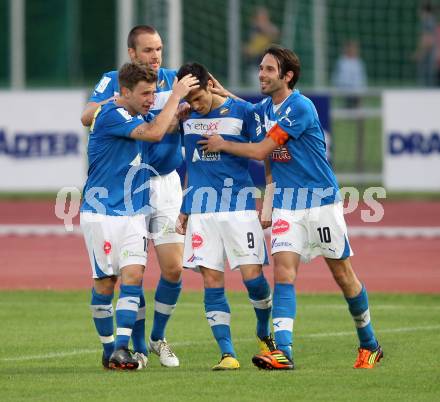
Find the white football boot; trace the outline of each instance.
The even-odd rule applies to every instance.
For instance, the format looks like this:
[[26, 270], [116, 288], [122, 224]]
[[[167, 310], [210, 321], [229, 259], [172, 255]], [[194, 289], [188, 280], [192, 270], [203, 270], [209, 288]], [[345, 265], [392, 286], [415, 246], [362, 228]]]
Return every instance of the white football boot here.
[[170, 346], [165, 339], [156, 341], [151, 340], [151, 337], [149, 340], [149, 350], [159, 356], [160, 364], [166, 367], [179, 367], [179, 359], [172, 350]]

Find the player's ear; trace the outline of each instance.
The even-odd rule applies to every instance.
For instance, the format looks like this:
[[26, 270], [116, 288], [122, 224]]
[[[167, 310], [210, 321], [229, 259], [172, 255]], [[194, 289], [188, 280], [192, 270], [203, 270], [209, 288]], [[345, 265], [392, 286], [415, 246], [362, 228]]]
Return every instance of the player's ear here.
[[122, 86], [120, 88], [120, 96], [126, 98], [128, 95], [129, 97], [130, 90], [129, 88]]
[[288, 83], [293, 79], [294, 75], [293, 71], [287, 71], [284, 77], [284, 78], [286, 82], [287, 83]]
[[128, 48], [128, 55], [131, 61], [134, 62], [136, 59], [136, 53], [134, 48]]

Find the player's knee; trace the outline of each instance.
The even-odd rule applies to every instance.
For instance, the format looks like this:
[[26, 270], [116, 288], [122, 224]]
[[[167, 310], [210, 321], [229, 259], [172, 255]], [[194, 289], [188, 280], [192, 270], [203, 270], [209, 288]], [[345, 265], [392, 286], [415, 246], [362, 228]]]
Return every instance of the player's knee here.
[[141, 270], [132, 270], [124, 272], [123, 272], [121, 280], [124, 285], [132, 285], [139, 286], [142, 284], [143, 276], [143, 271]]
[[274, 267], [274, 279], [275, 283], [290, 283], [294, 284], [296, 279], [296, 271], [294, 267], [288, 266], [284, 264], [275, 264]]
[[108, 278], [96, 279], [94, 281], [94, 287], [95, 291], [99, 294], [106, 295], [110, 295], [114, 292], [114, 288], [117, 280], [117, 277], [113, 276]]
[[173, 264], [172, 264], [162, 267], [161, 268], [161, 276], [166, 280], [172, 282], [179, 282], [181, 279], [183, 268], [181, 264], [177, 263]]

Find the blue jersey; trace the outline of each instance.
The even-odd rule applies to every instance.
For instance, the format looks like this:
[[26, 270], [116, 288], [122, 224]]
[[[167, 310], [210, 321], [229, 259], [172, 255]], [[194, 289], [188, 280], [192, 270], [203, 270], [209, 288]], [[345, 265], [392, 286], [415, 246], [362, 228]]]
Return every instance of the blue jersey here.
[[222, 152], [203, 152], [197, 142], [202, 139], [202, 134], [220, 134], [227, 140], [244, 143], [257, 141], [263, 138], [259, 117], [254, 111], [254, 107], [249, 103], [228, 98], [221, 106], [205, 115], [201, 115], [194, 111], [183, 124], [184, 130], [184, 143], [188, 177], [187, 191], [182, 207], [182, 212], [189, 214], [194, 213], [217, 212], [255, 209], [255, 188], [249, 173], [249, 159]]
[[142, 212], [141, 208], [148, 204], [149, 198], [148, 189], [144, 186], [149, 177], [147, 169], [141, 166], [141, 154], [140, 141], [130, 138], [131, 131], [145, 121], [149, 121], [154, 117], [150, 114], [146, 116], [138, 115], [134, 117], [130, 115], [126, 109], [117, 105], [113, 102], [109, 102], [98, 109], [89, 135], [88, 150], [88, 160], [89, 164], [87, 180], [83, 190], [83, 198], [81, 208], [81, 212], [93, 212], [108, 215], [132, 215]]
[[295, 210], [331, 204], [339, 200], [339, 191], [337, 181], [326, 157], [325, 135], [319, 120], [317, 112], [311, 100], [301, 94], [297, 89], [279, 105], [274, 105], [271, 98], [266, 98], [256, 106], [264, 119], [264, 125], [267, 132], [277, 123], [289, 136], [288, 142], [273, 151], [269, 158], [271, 167], [273, 180], [276, 184], [276, 190], [273, 207], [278, 208]]
[[[161, 175], [167, 174], [178, 168], [182, 164], [183, 160], [181, 149], [181, 139], [180, 135], [172, 134], [166, 134], [160, 142], [152, 143], [144, 143], [143, 153], [149, 153], [149, 162], [154, 169]], [[149, 111], [154, 115], [159, 114], [167, 101], [172, 91], [172, 87], [176, 74], [175, 70], [160, 68], [158, 74], [157, 88], [155, 94], [155, 100], [153, 105]], [[111, 97], [119, 94], [118, 71], [112, 71], [104, 74], [99, 82], [96, 86], [91, 97], [89, 98], [89, 102], [101, 102]]]

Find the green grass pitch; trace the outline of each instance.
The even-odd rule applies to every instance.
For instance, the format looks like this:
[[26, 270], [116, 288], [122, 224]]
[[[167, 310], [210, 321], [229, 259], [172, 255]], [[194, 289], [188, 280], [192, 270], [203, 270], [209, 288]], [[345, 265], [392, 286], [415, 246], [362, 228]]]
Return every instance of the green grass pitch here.
[[[390, 401], [440, 401], [440, 295], [392, 295], [370, 294], [370, 304], [374, 326], [386, 356], [375, 370], [353, 370], [352, 365], [356, 356], [357, 337], [343, 298], [338, 295], [299, 295], [295, 343], [296, 371], [280, 372], [259, 371], [251, 365], [250, 358], [257, 351], [254, 333], [255, 323], [253, 311], [245, 293], [228, 293], [232, 314], [232, 333], [241, 368], [234, 372], [212, 372], [209, 368], [219, 360], [219, 353], [204, 316], [201, 293], [183, 293], [168, 328], [168, 337], [181, 361], [181, 368], [169, 369], [161, 367], [156, 356], [151, 356], [148, 369], [137, 372], [118, 372], [104, 371], [100, 365], [101, 350], [88, 310], [89, 293], [84, 291], [72, 292], [30, 291], [22, 292], [0, 292], [0, 400], [5, 401], [210, 401]], [[153, 293], [147, 293], [147, 335], [151, 324]]]

